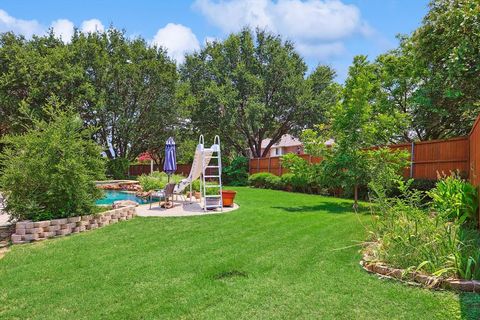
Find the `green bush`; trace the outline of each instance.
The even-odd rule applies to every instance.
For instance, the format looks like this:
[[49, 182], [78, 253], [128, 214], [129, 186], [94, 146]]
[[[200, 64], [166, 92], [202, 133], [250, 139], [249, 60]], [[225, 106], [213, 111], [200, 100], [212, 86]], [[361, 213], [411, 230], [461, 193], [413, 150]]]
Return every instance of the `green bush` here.
[[438, 214], [450, 221], [457, 219], [462, 223], [468, 220], [475, 223], [477, 214], [478, 204], [477, 190], [474, 186], [461, 178], [458, 174], [455, 173], [450, 176], [445, 176], [438, 181], [435, 188], [427, 192], [428, 196], [432, 199], [432, 209]]
[[127, 177], [130, 164], [130, 162], [128, 159], [119, 157], [121, 158], [117, 158], [108, 160], [106, 167], [107, 175], [108, 176], [114, 179], [124, 179]]
[[266, 177], [265, 182], [266, 184], [266, 188], [280, 190], [278, 189], [283, 189], [282, 181], [280, 177], [272, 174], [272, 175]]
[[[168, 176], [166, 173], [157, 171], [147, 175], [142, 175], [137, 178], [144, 191], [160, 190], [164, 188], [168, 182]], [[170, 183], [178, 183], [185, 178], [184, 176], [175, 174], [170, 177]]]
[[94, 212], [95, 200], [102, 197], [102, 192], [96, 186], [93, 181], [103, 179], [105, 170], [104, 161], [100, 156], [101, 148], [90, 139], [93, 130], [84, 130], [80, 117], [71, 111], [54, 111], [46, 109], [52, 119], [49, 123], [42, 121], [35, 121], [33, 128], [26, 133], [18, 136], [8, 136], [3, 139], [6, 146], [0, 157], [2, 164], [0, 175], [0, 187], [6, 199], [5, 210], [13, 217], [19, 220], [41, 220], [74, 216], [89, 214]]
[[291, 191], [294, 189], [295, 181], [296, 176], [292, 173], [285, 173], [280, 177], [282, 185], [286, 190]]
[[248, 185], [248, 165], [249, 159], [245, 157], [235, 157], [229, 165], [223, 168], [223, 175], [222, 179], [224, 184], [232, 186], [244, 186]]
[[280, 178], [270, 173], [264, 172], [260, 172], [262, 173], [257, 173], [249, 176], [248, 181], [249, 181], [249, 185], [254, 187], [257, 188], [272, 188], [272, 186], [278, 186], [281, 182]]

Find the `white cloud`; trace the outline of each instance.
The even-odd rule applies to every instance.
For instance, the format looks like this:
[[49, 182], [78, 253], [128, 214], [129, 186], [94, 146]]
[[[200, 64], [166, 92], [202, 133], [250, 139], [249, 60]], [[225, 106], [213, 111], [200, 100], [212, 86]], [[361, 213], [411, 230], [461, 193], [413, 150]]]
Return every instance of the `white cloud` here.
[[309, 0], [305, 1], [295, 0], [280, 0], [276, 2], [272, 0], [234, 0], [217, 2], [210, 0], [197, 0], [194, 5], [210, 22], [219, 27], [225, 32], [237, 31], [244, 26], [267, 28], [271, 31], [302, 39], [333, 40], [343, 38], [357, 32], [362, 33], [366, 28], [366, 24], [361, 18], [360, 10], [354, 5], [345, 4], [339, 0]]
[[371, 36], [374, 32], [367, 22], [362, 19], [360, 10], [354, 5], [346, 4], [340, 0], [308, 0], [304, 1], [298, 0], [229, 0], [225, 1], [205, 0], [196, 0], [193, 6], [200, 12], [214, 25], [218, 27], [225, 33], [235, 32], [246, 26], [263, 28], [273, 32], [281, 34], [294, 41], [298, 50], [303, 54], [323, 59], [336, 55], [342, 54], [345, 50], [342, 41], [351, 35], [358, 34], [365, 36]]
[[184, 60], [184, 54], [197, 50], [201, 47], [197, 38], [190, 28], [187, 27], [180, 24], [168, 23], [166, 26], [158, 30], [152, 41], [153, 45], [161, 46], [167, 49], [169, 56], [174, 59], [179, 63], [182, 63]]
[[11, 16], [5, 11], [0, 9], [0, 32], [6, 32], [11, 31], [15, 33], [24, 35], [27, 38], [31, 38], [35, 34], [42, 34], [45, 30], [40, 23], [35, 20], [24, 20], [15, 18]]
[[60, 19], [53, 22], [52, 21], [51, 28], [52, 28], [55, 35], [60, 38], [63, 42], [68, 43], [70, 42], [72, 37], [74, 33], [74, 23], [67, 19]]
[[297, 51], [306, 57], [314, 57], [320, 60], [324, 61], [330, 58], [335, 56], [339, 56], [346, 52], [345, 46], [342, 42], [338, 41], [337, 42], [313, 44], [302, 42], [296, 43], [296, 47]]
[[86, 20], [82, 22], [81, 27], [81, 31], [85, 33], [89, 33], [100, 32], [100, 33], [104, 32], [105, 28], [101, 21], [97, 19], [89, 19], [91, 20]]

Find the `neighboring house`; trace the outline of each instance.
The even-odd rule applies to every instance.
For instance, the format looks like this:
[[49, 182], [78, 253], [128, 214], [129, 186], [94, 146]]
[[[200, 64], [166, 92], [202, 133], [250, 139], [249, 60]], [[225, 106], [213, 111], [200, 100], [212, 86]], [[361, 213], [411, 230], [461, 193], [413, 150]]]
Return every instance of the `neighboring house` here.
[[[289, 134], [284, 134], [279, 142], [271, 146], [269, 153], [266, 157], [274, 157], [283, 155], [289, 153], [294, 153], [299, 155], [304, 154], [304, 147], [302, 142], [298, 138], [294, 137]], [[261, 148], [262, 154], [267, 145], [270, 143], [271, 139], [265, 139], [262, 141]], [[334, 143], [334, 139], [330, 139], [325, 142], [325, 146], [330, 146]]]
[[[288, 134], [286, 134], [281, 137], [280, 141], [275, 144], [271, 146], [269, 153], [271, 157], [280, 156], [287, 153], [304, 154], [304, 148], [302, 143], [299, 139], [292, 136]], [[262, 153], [268, 144], [270, 143], [271, 139], [264, 139], [261, 145]]]

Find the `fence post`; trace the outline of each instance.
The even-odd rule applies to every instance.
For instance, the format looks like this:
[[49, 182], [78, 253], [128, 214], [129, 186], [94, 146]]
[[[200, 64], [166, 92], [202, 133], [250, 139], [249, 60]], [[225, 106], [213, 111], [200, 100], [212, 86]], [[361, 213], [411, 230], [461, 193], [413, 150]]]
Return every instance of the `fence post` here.
[[268, 173], [270, 173], [271, 163], [271, 158], [269, 155], [268, 162]]
[[257, 173], [258, 173], [260, 169], [259, 166], [260, 158], [257, 158]]
[[414, 162], [414, 153], [415, 143], [416, 142], [412, 141], [411, 146], [411, 152], [410, 169], [410, 178], [413, 178]]
[[279, 176], [283, 175], [282, 174], [282, 162], [280, 158], [279, 160]]

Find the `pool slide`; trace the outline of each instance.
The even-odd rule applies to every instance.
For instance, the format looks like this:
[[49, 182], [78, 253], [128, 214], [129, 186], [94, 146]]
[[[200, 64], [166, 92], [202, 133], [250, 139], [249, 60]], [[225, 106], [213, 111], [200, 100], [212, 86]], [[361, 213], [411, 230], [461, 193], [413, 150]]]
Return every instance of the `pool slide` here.
[[[190, 173], [188, 177], [184, 179], [175, 186], [174, 193], [182, 193], [185, 189], [188, 186], [197, 179], [199, 179], [202, 173], [202, 169], [208, 165], [212, 157], [212, 153], [219, 147], [215, 144], [210, 147], [212, 148], [204, 148], [204, 143], [199, 143], [196, 148], [196, 149], [191, 169]], [[205, 162], [202, 167], [202, 152]]]

